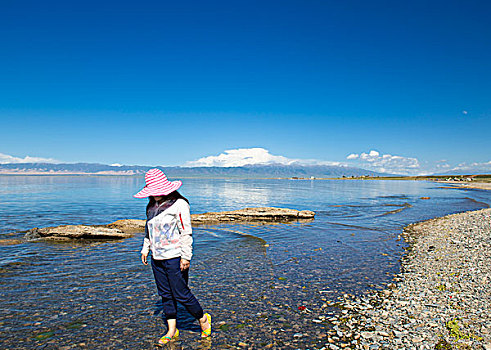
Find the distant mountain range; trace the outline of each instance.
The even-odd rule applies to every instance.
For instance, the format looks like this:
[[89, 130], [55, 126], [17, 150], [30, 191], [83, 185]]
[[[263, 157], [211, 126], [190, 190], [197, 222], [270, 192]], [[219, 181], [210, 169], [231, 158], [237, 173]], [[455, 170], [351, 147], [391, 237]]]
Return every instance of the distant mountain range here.
[[[307, 165], [292, 165], [273, 164], [269, 165], [251, 165], [239, 167], [156, 167], [163, 170], [169, 178], [190, 177], [216, 177], [277, 178], [289, 178], [293, 177], [304, 178], [317, 177], [315, 178], [363, 176], [387, 176], [391, 174], [385, 174], [354, 167], [342, 166]], [[120, 166], [91, 163], [67, 163], [63, 164], [41, 163], [11, 163], [9, 164], [0, 164], [0, 174], [9, 174], [30, 175], [39, 174], [68, 175], [72, 174], [81, 175], [136, 175], [143, 174], [148, 170], [154, 167], [148, 166], [130, 166], [124, 165]]]

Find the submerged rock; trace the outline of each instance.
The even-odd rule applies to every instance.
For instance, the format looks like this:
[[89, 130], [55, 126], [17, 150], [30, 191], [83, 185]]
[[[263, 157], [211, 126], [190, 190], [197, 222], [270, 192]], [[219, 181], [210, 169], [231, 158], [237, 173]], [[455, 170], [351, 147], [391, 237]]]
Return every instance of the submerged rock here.
[[0, 239], [0, 246], [16, 245], [17, 244], [23, 243], [23, 241], [18, 239]]
[[[133, 219], [122, 219], [106, 225], [65, 225], [53, 227], [39, 228], [34, 228], [28, 231], [25, 235], [25, 239], [114, 239], [129, 238], [135, 233], [144, 231], [145, 224], [145, 220]], [[218, 224], [223, 223], [252, 223], [256, 222], [265, 223], [300, 221], [304, 222], [313, 220], [315, 216], [315, 212], [306, 210], [302, 211], [291, 209], [268, 207], [260, 208], [247, 208], [233, 211], [217, 212], [210, 212], [202, 214], [191, 214], [191, 220], [193, 226]]]

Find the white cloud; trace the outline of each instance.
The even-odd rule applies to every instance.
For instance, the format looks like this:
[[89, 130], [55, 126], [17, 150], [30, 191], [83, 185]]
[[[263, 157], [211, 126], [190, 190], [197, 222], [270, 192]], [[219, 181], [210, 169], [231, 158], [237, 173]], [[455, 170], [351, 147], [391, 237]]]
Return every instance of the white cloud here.
[[293, 159], [282, 156], [269, 154], [269, 151], [263, 148], [240, 148], [238, 149], [227, 150], [216, 156], [209, 156], [201, 158], [195, 161], [189, 161], [184, 164], [185, 167], [238, 167], [248, 165], [260, 165], [275, 164], [290, 165], [294, 164], [311, 165], [344, 165], [338, 162], [321, 161], [312, 159]]
[[439, 169], [446, 169], [450, 168], [450, 165], [445, 163], [440, 163], [442, 164], [436, 164], [436, 168]]
[[24, 158], [16, 157], [9, 155], [1, 153], [0, 154], [0, 164], [19, 163], [58, 163], [60, 162], [56, 160], [51, 158], [45, 158], [37, 157], [25, 156]]
[[114, 163], [109, 166], [118, 167], [122, 167], [123, 165], [119, 163]]
[[449, 170], [452, 171], [487, 171], [491, 172], [491, 160], [487, 162], [476, 162], [468, 164], [469, 163], [461, 163], [457, 166]]
[[201, 158], [195, 161], [186, 162], [185, 166], [192, 167], [238, 167], [246, 165], [263, 164], [271, 164], [275, 163], [286, 164], [293, 164], [296, 160], [287, 158], [282, 156], [276, 156], [269, 153], [269, 151], [263, 148], [243, 148], [239, 149], [227, 150], [217, 156], [209, 156]]
[[405, 174], [419, 174], [422, 172], [420, 164], [417, 158], [398, 156], [399, 155], [383, 154], [381, 155], [377, 150], [371, 150], [367, 153], [364, 152], [360, 154], [352, 153], [347, 156], [347, 160], [354, 162], [354, 165], [370, 170], [384, 173]]
[[456, 166], [451, 164], [445, 159], [432, 162], [425, 161], [421, 162], [416, 158], [397, 155], [383, 154], [374, 150], [372, 150], [367, 153], [351, 153], [346, 158], [351, 165], [366, 169], [383, 173], [387, 173], [409, 175], [425, 175], [447, 173], [491, 173], [491, 161], [485, 162], [461, 163]]

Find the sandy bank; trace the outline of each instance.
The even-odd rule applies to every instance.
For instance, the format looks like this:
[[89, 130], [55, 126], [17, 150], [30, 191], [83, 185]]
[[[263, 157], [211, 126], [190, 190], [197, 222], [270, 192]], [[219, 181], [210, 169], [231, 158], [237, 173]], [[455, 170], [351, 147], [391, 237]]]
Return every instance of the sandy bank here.
[[434, 181], [441, 184], [445, 184], [454, 187], [458, 187], [476, 189], [491, 190], [491, 183], [487, 182], [471, 182], [451, 181]]

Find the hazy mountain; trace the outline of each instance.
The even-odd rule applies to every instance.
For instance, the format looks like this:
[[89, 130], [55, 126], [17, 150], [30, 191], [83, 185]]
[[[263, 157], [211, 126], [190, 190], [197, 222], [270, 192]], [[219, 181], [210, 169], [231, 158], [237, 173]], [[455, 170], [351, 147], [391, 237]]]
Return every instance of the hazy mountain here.
[[[310, 178], [311, 176], [318, 177], [342, 177], [359, 176], [363, 175], [378, 176], [388, 175], [358, 168], [341, 166], [307, 165], [291, 165], [274, 164], [270, 165], [252, 165], [240, 167], [158, 167], [166, 173], [169, 178], [188, 177], [243, 177], [258, 178], [297, 177]], [[152, 167], [150, 166], [131, 166], [125, 165], [119, 166], [115, 166], [93, 163], [70, 163], [62, 164], [40, 163], [12, 163], [10, 164], [0, 164], [0, 174], [74, 174], [123, 175], [134, 175], [143, 174]]]

